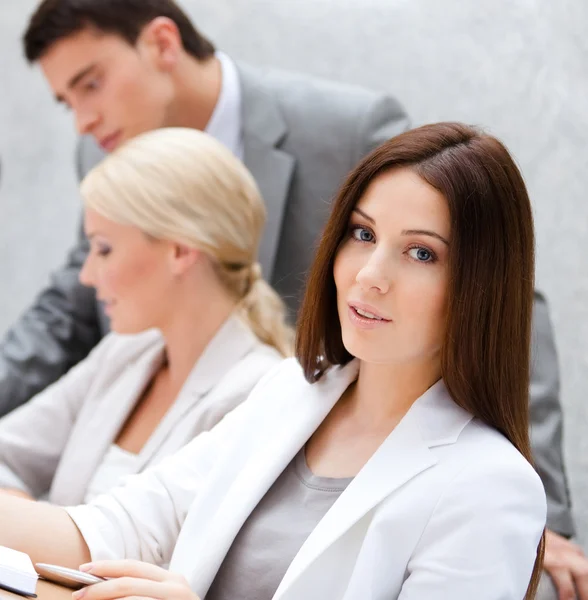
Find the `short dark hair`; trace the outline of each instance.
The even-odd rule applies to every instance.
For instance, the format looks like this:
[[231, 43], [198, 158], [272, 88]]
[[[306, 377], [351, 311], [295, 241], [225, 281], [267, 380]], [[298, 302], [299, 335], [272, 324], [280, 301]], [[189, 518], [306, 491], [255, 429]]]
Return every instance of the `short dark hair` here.
[[30, 63], [36, 62], [57, 42], [87, 28], [92, 28], [105, 33], [117, 34], [134, 46], [143, 28], [156, 17], [166, 17], [172, 20], [178, 28], [184, 48], [188, 53], [199, 60], [203, 60], [214, 54], [215, 49], [212, 43], [198, 32], [188, 17], [173, 0], [43, 0], [31, 17], [23, 39], [25, 56]]
[[[439, 123], [414, 129], [389, 140], [366, 157], [350, 174], [336, 197], [311, 269], [297, 327], [296, 354], [308, 381], [317, 382], [328, 367], [347, 363], [353, 358], [343, 344], [333, 267], [338, 250], [348, 232], [351, 213], [370, 185], [378, 176], [395, 168], [409, 168], [447, 199], [451, 224], [451, 245], [449, 251], [448, 311], [441, 360], [442, 377], [453, 401], [504, 434], [531, 463], [529, 435], [529, 397], [531, 320], [534, 292], [534, 231], [531, 205], [522, 176], [506, 148], [494, 137], [459, 123]], [[541, 571], [542, 542], [526, 599], [533, 598]]]

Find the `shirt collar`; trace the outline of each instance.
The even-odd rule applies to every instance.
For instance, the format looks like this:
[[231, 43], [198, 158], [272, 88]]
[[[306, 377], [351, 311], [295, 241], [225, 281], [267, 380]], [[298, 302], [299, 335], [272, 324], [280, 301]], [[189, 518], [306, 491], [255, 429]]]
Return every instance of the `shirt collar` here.
[[190, 393], [203, 394], [208, 392], [212, 387], [216, 386], [227, 373], [247, 354], [262, 347], [262, 343], [235, 312], [226, 320], [212, 338], [195, 364], [184, 384], [183, 389], [190, 390]]
[[242, 107], [241, 86], [237, 69], [230, 57], [222, 52], [217, 51], [216, 56], [220, 62], [222, 75], [221, 90], [217, 102], [210, 119], [204, 131], [219, 141], [235, 154], [239, 159], [243, 159], [242, 119], [241, 115]]

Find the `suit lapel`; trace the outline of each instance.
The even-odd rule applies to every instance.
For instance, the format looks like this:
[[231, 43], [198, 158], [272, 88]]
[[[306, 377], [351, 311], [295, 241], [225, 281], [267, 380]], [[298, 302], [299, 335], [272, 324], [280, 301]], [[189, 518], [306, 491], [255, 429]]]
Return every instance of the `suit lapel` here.
[[200, 357], [196, 362], [180, 391], [179, 395], [149, 439], [140, 454], [138, 471], [142, 471], [152, 460], [155, 455], [180, 423], [194, 408], [227, 374], [255, 345], [259, 343], [252, 331], [236, 316], [231, 316], [221, 327], [209, 343]]
[[73, 457], [70, 472], [75, 470], [76, 490], [64, 482], [62, 495], [68, 498], [55, 498], [54, 502], [68, 505], [82, 503], [89, 483], [103, 457], [116, 438], [122, 426], [130, 415], [145, 387], [161, 364], [163, 357], [163, 340], [159, 340], [135, 361], [129, 364], [117, 381], [109, 388], [107, 394], [96, 403], [92, 414], [84, 415], [88, 425], [83, 427], [75, 434], [81, 438], [70, 441], [71, 446], [79, 449]]
[[[471, 419], [471, 415], [456, 406], [449, 397], [442, 381], [439, 381], [414, 403], [410, 410], [366, 464], [311, 533], [289, 567], [275, 595], [273, 600], [284, 598], [289, 589], [311, 564], [318, 560], [322, 554], [381, 502], [417, 475], [436, 464], [437, 460], [430, 448], [438, 445], [454, 443], [462, 429]], [[364, 523], [366, 531], [370, 521], [369, 517]]]
[[424, 470], [435, 464], [436, 460], [425, 444], [414, 436], [415, 430], [410, 422], [403, 420], [358, 474], [309, 536], [289, 567], [274, 597], [276, 600], [282, 597], [287, 590], [314, 561], [354, 525], [371, 511], [375, 506], [401, 486]]
[[[265, 230], [259, 251], [259, 261], [262, 266], [264, 277], [269, 280], [273, 272], [291, 180], [295, 165], [295, 159], [289, 154], [279, 149], [279, 145], [288, 133], [287, 125], [270, 88], [264, 84], [262, 72], [245, 65], [237, 64], [242, 97], [243, 161], [255, 178], [266, 206], [267, 214]], [[104, 153], [90, 136], [84, 136], [80, 141], [77, 164], [78, 175], [80, 179], [104, 157]], [[103, 330], [108, 330], [109, 321], [100, 306], [98, 316]]]
[[[205, 526], [212, 539], [203, 534], [196, 549], [193, 535], [181, 536], [182, 544], [178, 543], [174, 552], [174, 571], [193, 573], [188, 578], [193, 588], [201, 592], [208, 589], [230, 547], [243, 524], [271, 486], [321, 423], [348, 386], [356, 377], [357, 369], [355, 363], [342, 368], [337, 368], [328, 380], [312, 385], [303, 380], [299, 366], [295, 366], [295, 376], [290, 387], [282, 377], [278, 383], [279, 389], [268, 389], [265, 393], [280, 399], [277, 408], [278, 414], [266, 421], [267, 425], [251, 433], [255, 442], [255, 448], [242, 467], [232, 460], [226, 469], [219, 469], [219, 478], [231, 477], [230, 470], [234, 468], [237, 472], [229, 488], [219, 489], [219, 506], [211, 520]], [[188, 515], [183, 531], [190, 532], [190, 516], [198, 523], [199, 516], [196, 510], [193, 515]], [[216, 486], [216, 480], [207, 484], [210, 490]], [[190, 545], [190, 549], [181, 547], [185, 542]], [[185, 553], [189, 563], [183, 563]]]
[[277, 147], [287, 134], [287, 126], [270, 89], [265, 86], [258, 72], [244, 65], [237, 65], [242, 93], [242, 106], [244, 162], [255, 178], [265, 203], [267, 211], [266, 225], [259, 252], [260, 261], [264, 275], [269, 280], [272, 275], [292, 176], [295, 165], [294, 158]]

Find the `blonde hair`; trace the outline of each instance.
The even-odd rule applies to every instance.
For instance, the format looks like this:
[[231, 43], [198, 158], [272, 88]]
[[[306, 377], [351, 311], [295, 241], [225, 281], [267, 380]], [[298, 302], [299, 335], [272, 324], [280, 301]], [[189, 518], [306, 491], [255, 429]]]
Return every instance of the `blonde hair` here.
[[168, 128], [148, 132], [132, 139], [108, 156], [87, 175], [80, 186], [86, 206], [117, 223], [135, 226], [149, 236], [181, 243], [201, 250], [212, 259], [217, 275], [226, 288], [238, 301], [238, 313], [259, 339], [275, 348], [285, 356], [291, 354], [293, 334], [285, 319], [286, 311], [283, 302], [273, 288], [262, 279], [257, 256], [266, 216], [264, 204], [254, 179], [244, 165], [222, 144], [203, 132], [194, 129]]

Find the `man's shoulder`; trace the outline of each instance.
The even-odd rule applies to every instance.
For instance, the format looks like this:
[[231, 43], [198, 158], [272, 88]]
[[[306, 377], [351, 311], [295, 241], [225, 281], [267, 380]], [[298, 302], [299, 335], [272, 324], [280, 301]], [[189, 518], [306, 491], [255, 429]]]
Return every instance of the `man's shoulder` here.
[[303, 111], [308, 110], [309, 104], [315, 107], [318, 112], [328, 112], [332, 114], [334, 109], [349, 112], [365, 111], [387, 99], [391, 99], [390, 95], [382, 91], [372, 90], [358, 85], [332, 80], [294, 71], [290, 71], [269, 67], [255, 66], [238, 62], [237, 66], [245, 92], [264, 94], [270, 93], [283, 109], [295, 111]]

